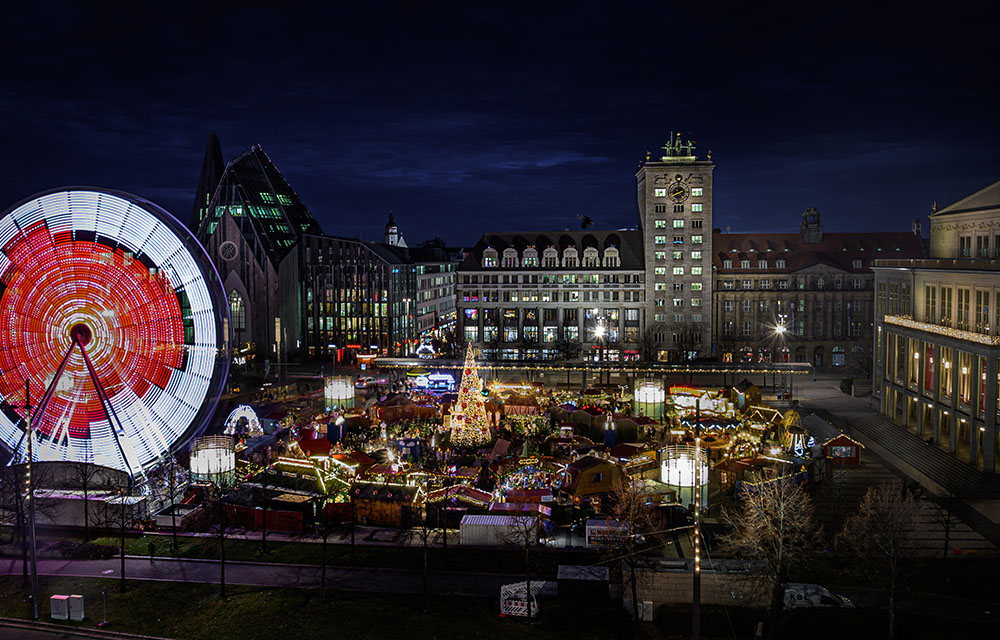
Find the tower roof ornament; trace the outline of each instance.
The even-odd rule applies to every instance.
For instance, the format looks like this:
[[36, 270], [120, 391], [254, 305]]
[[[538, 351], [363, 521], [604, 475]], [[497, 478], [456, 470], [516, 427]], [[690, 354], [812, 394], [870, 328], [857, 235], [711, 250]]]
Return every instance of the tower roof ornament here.
[[675, 159], [682, 158], [689, 161], [694, 159], [695, 142], [692, 140], [683, 141], [679, 132], [671, 132], [670, 138], [665, 145], [661, 147], [666, 154], [660, 160], [667, 161], [670, 159]]

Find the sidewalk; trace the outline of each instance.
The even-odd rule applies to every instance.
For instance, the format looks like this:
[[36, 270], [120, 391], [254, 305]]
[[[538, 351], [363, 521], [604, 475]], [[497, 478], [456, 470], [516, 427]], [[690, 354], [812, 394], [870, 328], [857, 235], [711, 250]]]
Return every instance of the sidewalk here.
[[[336, 590], [419, 594], [423, 592], [422, 572], [393, 569], [327, 566], [327, 587]], [[320, 587], [321, 568], [314, 565], [299, 565], [228, 561], [225, 565], [226, 584], [278, 587]], [[146, 556], [126, 556], [126, 579], [219, 584], [220, 566], [217, 560], [182, 560], [161, 557], [151, 560]], [[501, 585], [519, 581], [519, 575], [429, 571], [428, 588], [431, 594], [448, 595], [497, 596]], [[44, 558], [37, 561], [39, 575], [108, 579], [120, 578], [120, 558], [101, 560], [69, 560]], [[20, 558], [0, 558], [0, 575], [21, 575]]]
[[[872, 436], [873, 429], [881, 430], [891, 438], [902, 441], [916, 436], [893, 424], [871, 406], [872, 397], [854, 398], [839, 391], [839, 378], [820, 375], [815, 380], [804, 376], [796, 380], [796, 396], [803, 411], [813, 411], [864, 444], [869, 454], [873, 454], [901, 476], [918, 484], [935, 497], [947, 499], [949, 494], [948, 488], [931, 478], [929, 474], [905, 447], [891, 448], [884, 442]], [[951, 500], [955, 514], [995, 545], [1000, 546], [1000, 494], [994, 498], [989, 496], [966, 499], [962, 498]], [[965, 477], [980, 477], [982, 473], [950, 455], [931, 449], [918, 452], [937, 455], [937, 463], [953, 466], [952, 473]]]

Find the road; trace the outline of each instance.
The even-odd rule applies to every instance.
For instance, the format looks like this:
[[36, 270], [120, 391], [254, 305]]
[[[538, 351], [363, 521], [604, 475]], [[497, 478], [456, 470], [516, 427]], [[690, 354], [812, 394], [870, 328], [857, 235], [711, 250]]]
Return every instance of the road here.
[[[392, 569], [327, 566], [327, 585], [330, 589], [396, 593], [423, 593], [421, 572]], [[320, 587], [320, 568], [316, 566], [241, 562], [226, 562], [225, 573], [227, 584], [284, 587]], [[128, 556], [126, 562], [126, 579], [218, 584], [220, 579], [218, 561], [183, 560], [168, 558], [157, 558], [152, 561], [147, 557]], [[428, 572], [428, 588], [431, 593], [449, 595], [497, 596], [501, 585], [520, 581], [520, 576], [461, 572], [433, 572]], [[120, 576], [120, 558], [101, 560], [38, 559], [38, 574], [48, 576], [65, 576], [91, 578], [116, 578]], [[21, 575], [20, 560], [15, 558], [0, 558], [0, 575]]]

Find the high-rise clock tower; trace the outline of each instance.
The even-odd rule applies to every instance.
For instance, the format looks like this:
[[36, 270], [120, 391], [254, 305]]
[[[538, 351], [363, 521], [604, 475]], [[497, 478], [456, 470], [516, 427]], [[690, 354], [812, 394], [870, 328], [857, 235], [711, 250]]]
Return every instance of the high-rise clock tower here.
[[640, 228], [643, 233], [646, 273], [645, 328], [654, 342], [659, 360], [678, 361], [690, 358], [710, 356], [712, 351], [712, 270], [713, 164], [710, 158], [698, 160], [693, 141], [683, 142], [678, 132], [662, 148], [665, 154], [654, 160], [648, 155], [637, 171], [637, 190]]

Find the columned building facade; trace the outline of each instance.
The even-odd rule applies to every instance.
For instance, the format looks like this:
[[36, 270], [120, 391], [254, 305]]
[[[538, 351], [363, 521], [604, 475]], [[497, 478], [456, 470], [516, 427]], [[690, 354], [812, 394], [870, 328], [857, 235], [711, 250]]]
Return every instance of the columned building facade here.
[[873, 388], [883, 413], [901, 427], [906, 428], [970, 464], [994, 473], [1000, 464], [1000, 438], [997, 433], [1000, 362], [1000, 181], [930, 215], [930, 258], [921, 260], [877, 260], [873, 267], [876, 275], [876, 337]]

